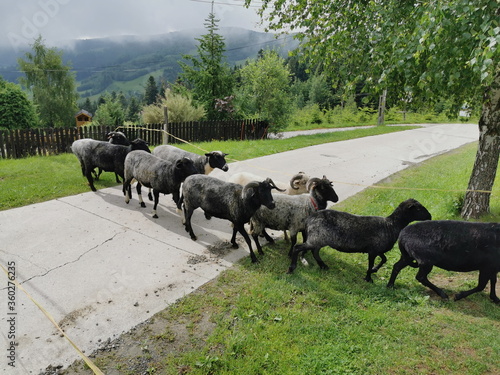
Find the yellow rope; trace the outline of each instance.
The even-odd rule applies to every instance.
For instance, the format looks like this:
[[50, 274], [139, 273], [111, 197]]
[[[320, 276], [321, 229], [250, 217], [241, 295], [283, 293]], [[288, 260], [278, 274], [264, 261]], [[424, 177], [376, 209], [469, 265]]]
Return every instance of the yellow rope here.
[[16, 279], [11, 277], [8, 272], [3, 265], [0, 264], [0, 266], [6, 274], [9, 281], [13, 282], [19, 290], [23, 291], [26, 295], [42, 312], [56, 328], [66, 339], [73, 347], [88, 366], [90, 368], [93, 370], [94, 374], [99, 375], [104, 375], [104, 373], [88, 358], [66, 334], [57, 323], [47, 310], [28, 293], [24, 288]]

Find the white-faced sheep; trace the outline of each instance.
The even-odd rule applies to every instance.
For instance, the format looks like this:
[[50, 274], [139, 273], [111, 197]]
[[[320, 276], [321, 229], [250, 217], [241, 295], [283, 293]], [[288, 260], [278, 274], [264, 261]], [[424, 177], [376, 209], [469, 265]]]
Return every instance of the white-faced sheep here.
[[308, 180], [308, 188], [309, 194], [293, 195], [276, 194], [274, 197], [275, 205], [274, 209], [270, 210], [264, 206], [260, 207], [252, 217], [250, 221], [251, 233], [258, 250], [262, 252], [261, 246], [258, 239], [259, 235], [264, 235], [269, 242], [273, 242], [272, 238], [267, 235], [265, 228], [290, 231], [291, 245], [289, 256], [292, 255], [293, 248], [297, 241], [297, 233], [302, 232], [305, 238], [304, 232], [306, 219], [314, 212], [325, 209], [328, 201], [337, 202], [338, 197], [330, 181], [324, 175], [323, 178], [312, 178]]
[[117, 145], [102, 141], [98, 141], [90, 139], [75, 140], [70, 148], [79, 160], [81, 165], [83, 175], [87, 178], [90, 187], [92, 191], [96, 191], [93, 181], [92, 172], [96, 167], [108, 172], [114, 172], [123, 179], [124, 176], [124, 164], [125, 158], [130, 151], [137, 150], [142, 150], [150, 152], [147, 143], [141, 139], [137, 139], [131, 142], [130, 146]]
[[[303, 172], [299, 172], [292, 176], [288, 184], [280, 181], [275, 181], [275, 185], [281, 189], [283, 194], [291, 195], [295, 195], [307, 193], [308, 191], [306, 185], [310, 177]], [[239, 172], [229, 177], [228, 182], [236, 183], [244, 186], [252, 181], [260, 181], [265, 178], [252, 173], [246, 172]]]
[[[353, 253], [368, 253], [368, 268], [365, 280], [372, 283], [371, 274], [377, 271], [387, 260], [385, 253], [393, 248], [402, 229], [414, 221], [431, 220], [431, 215], [427, 209], [417, 201], [413, 199], [409, 199], [402, 202], [388, 217], [372, 216], [361, 216], [329, 209], [315, 212], [306, 221], [307, 240], [302, 244], [295, 246], [292, 256], [292, 261], [288, 271], [290, 274], [296, 268], [298, 255], [310, 250], [321, 269], [329, 269], [319, 256], [319, 252], [322, 247], [328, 246], [342, 252]], [[381, 262], [374, 268], [374, 263], [377, 256], [381, 257]]]
[[145, 186], [152, 189], [154, 197], [153, 218], [158, 218], [157, 213], [157, 208], [160, 193], [167, 194], [171, 194], [176, 205], [179, 203], [180, 187], [185, 178], [198, 172], [190, 158], [182, 157], [177, 160], [164, 160], [146, 152], [142, 151], [132, 151], [125, 157], [125, 164], [123, 188], [126, 203], [129, 203], [131, 196], [131, 183], [133, 179], [137, 180], [137, 188], [138, 197], [141, 207], [145, 207], [141, 193], [141, 185]]
[[165, 160], [177, 160], [183, 157], [187, 157], [192, 159], [199, 174], [208, 174], [216, 168], [218, 168], [225, 172], [229, 169], [225, 158], [228, 154], [218, 151], [214, 151], [200, 155], [190, 152], [188, 152], [174, 146], [168, 145], [163, 145], [155, 147], [152, 154]]
[[182, 187], [182, 196], [179, 204], [183, 203], [184, 221], [186, 231], [190, 233], [191, 239], [196, 240], [197, 238], [193, 231], [191, 223], [191, 218], [194, 210], [200, 208], [204, 211], [206, 216], [213, 216], [222, 219], [229, 220], [233, 225], [233, 231], [231, 242], [234, 248], [238, 247], [236, 240], [236, 233], [239, 232], [244, 238], [249, 248], [251, 258], [253, 263], [258, 261], [253, 251], [250, 239], [244, 227], [259, 207], [263, 204], [270, 209], [274, 208], [274, 202], [271, 190], [277, 188], [271, 179], [267, 179], [261, 182], [254, 181], [243, 187], [241, 185], [227, 182], [205, 175], [197, 174], [187, 177]]
[[459, 300], [472, 294], [483, 290], [490, 280], [490, 299], [499, 305], [500, 301], [495, 290], [497, 275], [500, 270], [500, 223], [486, 223], [451, 221], [437, 221], [420, 222], [409, 226], [401, 232], [398, 243], [401, 253], [401, 258], [393, 267], [392, 273], [387, 287], [393, 287], [397, 276], [402, 269], [409, 266], [419, 269], [415, 279], [431, 289], [444, 299], [448, 298], [447, 294], [441, 289], [429, 281], [428, 276], [434, 266], [450, 271], [462, 272], [479, 271], [478, 285], [474, 288], [455, 294], [455, 300]]

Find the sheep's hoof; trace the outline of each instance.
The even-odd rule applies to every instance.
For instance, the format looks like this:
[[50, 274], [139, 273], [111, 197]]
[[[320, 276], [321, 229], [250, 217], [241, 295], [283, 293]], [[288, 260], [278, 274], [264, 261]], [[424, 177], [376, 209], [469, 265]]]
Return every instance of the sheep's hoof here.
[[158, 219], [158, 215], [156, 214], [155, 213], [152, 217], [156, 219], [157, 217]]
[[236, 243], [232, 243], [232, 248], [234, 249], [238, 249], [239, 247], [240, 246]]
[[194, 241], [198, 240], [197, 239], [197, 237], [195, 236], [191, 236], [191, 239]]
[[144, 202], [141, 202], [140, 205], [142, 208], [145, 208], [146, 206]]
[[371, 277], [366, 277], [363, 279], [367, 282], [373, 283], [373, 281]]
[[290, 267], [289, 267], [287, 271], [287, 274], [292, 274], [294, 270], [294, 268]]

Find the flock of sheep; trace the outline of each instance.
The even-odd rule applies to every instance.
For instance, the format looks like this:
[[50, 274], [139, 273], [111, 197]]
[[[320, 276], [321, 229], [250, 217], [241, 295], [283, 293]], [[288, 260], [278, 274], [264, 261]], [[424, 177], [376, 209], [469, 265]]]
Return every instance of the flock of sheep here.
[[[217, 150], [203, 155], [194, 154], [169, 145], [158, 146], [151, 152], [146, 142], [140, 139], [129, 141], [122, 132], [110, 132], [108, 142], [89, 139], [76, 140], [72, 145], [72, 150], [80, 162], [82, 173], [87, 179], [92, 190], [96, 190], [93, 183], [102, 171], [115, 172], [118, 183], [122, 179], [125, 202], [129, 203], [132, 196], [131, 183], [137, 181], [136, 189], [141, 206], [145, 207], [141, 190], [142, 185], [150, 189], [149, 198], [154, 201], [153, 217], [157, 218], [157, 208], [160, 194], [171, 194], [178, 210], [182, 210], [182, 221], [192, 240], [197, 240], [191, 224], [191, 218], [194, 210], [201, 208], [207, 218], [215, 217], [231, 221], [233, 228], [231, 243], [237, 249], [236, 236], [239, 232], [247, 242], [252, 262], [258, 262], [244, 224], [249, 224], [250, 232], [259, 253], [264, 254], [258, 238], [262, 236], [269, 242], [274, 242], [265, 229], [279, 230], [290, 233], [291, 246], [288, 254], [292, 261], [287, 272], [292, 273], [296, 267], [298, 258], [310, 250], [321, 269], [328, 269], [319, 254], [321, 248], [327, 246], [342, 252], [368, 254], [368, 267], [365, 280], [372, 283], [372, 276], [387, 260], [385, 254], [398, 242], [402, 257], [393, 267], [388, 286], [392, 287], [400, 271], [407, 266], [418, 268], [416, 279], [443, 298], [448, 298], [445, 292], [429, 281], [428, 276], [434, 266], [450, 271], [465, 272], [479, 270], [478, 287], [455, 294], [455, 301], [482, 290], [490, 283], [490, 297], [496, 304], [500, 303], [495, 291], [497, 274], [500, 270], [500, 224], [431, 220], [431, 213], [415, 199], [404, 200], [388, 217], [355, 215], [326, 208], [328, 201], [337, 202], [338, 198], [330, 179], [311, 177], [300, 171], [286, 184], [244, 172], [233, 175], [226, 181], [207, 175], [216, 168], [227, 171], [226, 154]], [[297, 234], [302, 233], [303, 243], [297, 244]], [[382, 260], [375, 266], [377, 256]]]

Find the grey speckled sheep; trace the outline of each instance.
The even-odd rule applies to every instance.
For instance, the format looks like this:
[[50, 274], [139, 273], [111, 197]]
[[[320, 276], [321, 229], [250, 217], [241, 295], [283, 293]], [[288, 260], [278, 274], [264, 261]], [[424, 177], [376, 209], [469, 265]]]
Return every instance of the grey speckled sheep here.
[[123, 179], [124, 176], [124, 162], [127, 155], [130, 151], [137, 150], [142, 150], [150, 152], [147, 143], [141, 139], [137, 139], [131, 142], [130, 146], [117, 145], [102, 141], [98, 141], [90, 139], [81, 139], [73, 142], [71, 147], [72, 151], [77, 157], [81, 165], [83, 175], [87, 178], [90, 187], [92, 191], [96, 191], [92, 174], [95, 168], [99, 168], [104, 171], [109, 172], [114, 172]]
[[416, 278], [419, 282], [433, 290], [442, 298], [447, 299], [447, 294], [441, 289], [429, 281], [428, 276], [434, 266], [450, 271], [462, 272], [479, 271], [479, 278], [477, 287], [456, 294], [455, 300], [459, 300], [472, 294], [483, 290], [490, 280], [490, 299], [499, 305], [500, 301], [495, 290], [497, 275], [500, 270], [500, 223], [484, 223], [453, 221], [428, 221], [409, 226], [402, 231], [399, 238], [399, 246], [401, 253], [401, 258], [393, 267], [388, 286], [392, 287], [400, 271], [407, 266], [419, 268]]
[[259, 235], [264, 235], [268, 241], [273, 242], [272, 238], [267, 235], [265, 228], [290, 231], [291, 245], [289, 256], [292, 255], [293, 248], [297, 241], [297, 234], [304, 231], [306, 220], [312, 213], [326, 208], [328, 201], [337, 202], [338, 197], [330, 181], [324, 175], [323, 178], [311, 178], [308, 182], [308, 186], [309, 194], [297, 195], [291, 195], [277, 194], [274, 196], [275, 208], [270, 210], [264, 206], [260, 207], [251, 218], [250, 223], [252, 236], [259, 252], [262, 252], [261, 246], [258, 240]]
[[185, 227], [193, 240], [197, 239], [193, 231], [191, 223], [191, 218], [194, 210], [200, 208], [205, 211], [205, 216], [213, 216], [222, 219], [229, 220], [233, 225], [233, 231], [231, 242], [234, 248], [238, 247], [236, 240], [236, 233], [239, 232], [244, 238], [249, 248], [251, 258], [253, 263], [258, 261], [253, 251], [250, 239], [243, 225], [248, 222], [257, 209], [263, 204], [270, 209], [274, 208], [274, 201], [271, 192], [272, 189], [277, 189], [271, 179], [267, 179], [261, 182], [255, 181], [248, 184], [243, 188], [241, 185], [222, 181], [205, 175], [198, 174], [187, 177], [182, 187], [182, 196], [179, 203], [183, 205]]
[[[371, 274], [377, 271], [387, 260], [385, 253], [393, 248], [402, 229], [414, 221], [431, 220], [431, 215], [426, 208], [414, 199], [408, 199], [400, 204], [389, 217], [371, 216], [361, 216], [333, 210], [324, 210], [314, 213], [307, 219], [306, 226], [307, 240], [302, 244], [295, 246], [292, 257], [292, 261], [288, 271], [290, 274], [296, 268], [297, 260], [299, 254], [310, 250], [321, 269], [329, 269], [319, 256], [320, 249], [325, 246], [329, 246], [341, 252], [354, 253], [368, 253], [368, 269], [364, 280], [372, 282]], [[377, 256], [381, 258], [381, 263], [374, 267], [374, 263]]]
[[144, 151], [132, 151], [127, 156], [125, 160], [125, 174], [123, 188], [126, 203], [129, 203], [131, 196], [131, 189], [130, 185], [133, 179], [137, 179], [137, 191], [141, 207], [145, 207], [141, 193], [141, 185], [145, 186], [153, 190], [154, 200], [153, 217], [157, 219], [157, 208], [160, 193], [167, 194], [172, 194], [173, 199], [177, 206], [179, 201], [180, 187], [185, 178], [197, 172], [193, 162], [190, 158], [182, 157], [177, 160], [169, 161], [161, 159]]

